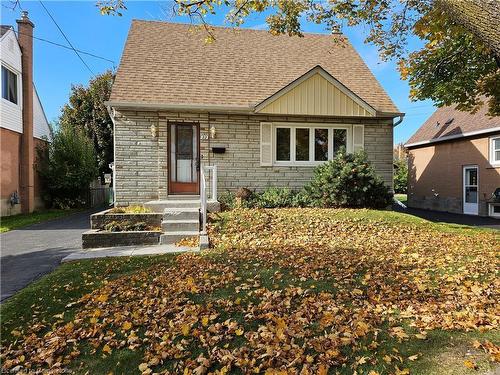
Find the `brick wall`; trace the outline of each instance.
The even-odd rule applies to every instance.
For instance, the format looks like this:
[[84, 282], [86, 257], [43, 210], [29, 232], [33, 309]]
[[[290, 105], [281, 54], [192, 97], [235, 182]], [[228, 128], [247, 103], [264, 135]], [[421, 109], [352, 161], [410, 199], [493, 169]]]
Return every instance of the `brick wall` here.
[[[388, 185], [392, 187], [392, 160], [393, 128], [390, 120], [364, 119], [352, 119], [348, 121], [334, 118], [316, 118], [250, 115], [194, 113], [178, 113], [170, 112], [122, 110], [115, 115], [116, 199], [118, 205], [125, 205], [159, 199], [166, 199], [168, 195], [167, 150], [167, 121], [175, 121], [200, 122], [200, 132], [207, 134], [211, 126], [216, 127], [216, 139], [201, 140], [200, 144], [202, 160], [202, 165], [218, 165], [218, 186], [219, 192], [245, 187], [261, 190], [269, 186], [287, 186], [293, 188], [299, 188], [309, 181], [312, 175], [313, 167], [309, 166], [275, 167], [260, 167], [260, 121], [357, 124], [361, 123], [365, 125], [365, 148], [377, 171]], [[226, 147], [225, 154], [213, 154], [210, 149], [215, 146]], [[152, 124], [158, 127], [158, 138], [153, 138], [151, 132]]]
[[479, 201], [479, 215], [488, 216], [488, 204], [495, 189], [500, 186], [500, 167], [492, 166], [489, 161], [489, 136], [499, 135], [494, 133], [490, 135], [477, 136], [476, 138], [459, 139], [452, 141], [433, 144], [409, 150], [409, 169], [408, 206], [412, 207], [456, 213], [463, 213], [463, 167], [469, 165], [478, 165]]

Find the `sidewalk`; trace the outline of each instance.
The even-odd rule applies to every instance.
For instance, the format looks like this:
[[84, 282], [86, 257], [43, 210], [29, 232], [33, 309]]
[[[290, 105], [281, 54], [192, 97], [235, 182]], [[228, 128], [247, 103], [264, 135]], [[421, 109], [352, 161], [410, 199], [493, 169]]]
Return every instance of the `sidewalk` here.
[[75, 252], [63, 258], [60, 263], [63, 263], [77, 260], [110, 257], [140, 256], [149, 255], [159, 255], [177, 253], [188, 252], [190, 251], [195, 252], [199, 251], [199, 247], [181, 247], [172, 244], [168, 245], [133, 246], [127, 246], [91, 249]]

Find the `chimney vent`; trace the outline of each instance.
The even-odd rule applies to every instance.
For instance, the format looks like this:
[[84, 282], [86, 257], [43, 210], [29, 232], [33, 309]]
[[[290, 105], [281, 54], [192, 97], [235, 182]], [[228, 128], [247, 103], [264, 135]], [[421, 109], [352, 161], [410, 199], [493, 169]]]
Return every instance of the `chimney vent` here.
[[24, 20], [29, 20], [28, 13], [29, 12], [24, 10], [22, 11], [21, 12], [21, 19]]

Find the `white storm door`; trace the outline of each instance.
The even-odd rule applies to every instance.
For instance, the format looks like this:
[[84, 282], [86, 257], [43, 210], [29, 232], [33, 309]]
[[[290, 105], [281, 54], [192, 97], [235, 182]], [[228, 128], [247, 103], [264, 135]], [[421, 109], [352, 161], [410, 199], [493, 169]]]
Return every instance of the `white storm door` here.
[[464, 166], [463, 169], [463, 210], [464, 214], [478, 215], [479, 202], [478, 179], [478, 166]]

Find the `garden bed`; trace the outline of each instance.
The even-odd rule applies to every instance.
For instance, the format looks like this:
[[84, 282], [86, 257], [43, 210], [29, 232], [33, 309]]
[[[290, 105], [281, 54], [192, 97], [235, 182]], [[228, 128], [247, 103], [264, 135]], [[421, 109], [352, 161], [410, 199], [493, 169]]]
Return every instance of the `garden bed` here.
[[118, 246], [149, 245], [158, 245], [161, 232], [162, 213], [147, 212], [150, 210], [141, 206], [128, 206], [130, 207], [116, 208], [107, 210], [91, 215], [91, 230], [82, 234], [82, 248], [86, 249], [91, 248], [113, 247]]
[[93, 229], [82, 234], [82, 248], [86, 249], [93, 248], [113, 247], [118, 246], [149, 245], [157, 245], [159, 242], [161, 231], [159, 230], [137, 231], [130, 231], [112, 232]]
[[134, 213], [130, 213], [122, 212], [116, 213], [116, 209], [110, 209], [91, 215], [91, 229], [104, 229], [108, 225], [114, 222], [122, 224], [131, 223], [135, 223], [142, 222], [149, 226], [156, 227], [161, 227], [161, 223], [163, 215], [164, 214], [151, 212]]

